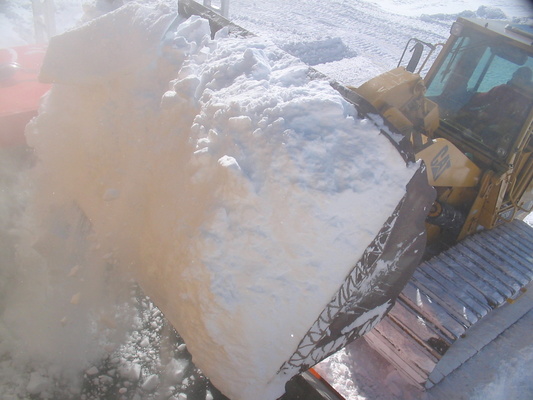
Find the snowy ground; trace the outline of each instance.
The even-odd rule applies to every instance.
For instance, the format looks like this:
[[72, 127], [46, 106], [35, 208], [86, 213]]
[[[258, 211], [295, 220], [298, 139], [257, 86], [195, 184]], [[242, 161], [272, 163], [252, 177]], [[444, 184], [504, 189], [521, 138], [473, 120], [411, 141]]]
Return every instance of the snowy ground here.
[[[414, 36], [433, 43], [446, 40], [450, 26], [457, 13], [468, 11], [491, 16], [505, 15], [516, 18], [533, 16], [528, 2], [491, 0], [457, 1], [445, 5], [436, 1], [422, 2], [418, 0], [390, 0], [379, 2], [334, 0], [325, 2], [231, 0], [230, 17], [237, 23], [261, 36], [269, 38], [282, 48], [328, 75], [346, 84], [357, 85], [378, 73], [394, 67], [407, 40]], [[459, 399], [478, 400], [529, 399], [533, 397], [533, 387], [529, 374], [533, 366], [533, 345], [529, 331], [533, 323], [533, 312], [529, 312], [526, 316], [480, 354], [427, 393], [421, 392], [409, 386], [394, 369], [369, 348], [363, 340], [354, 343], [322, 363], [319, 369], [347, 399], [360, 400], [416, 399], [421, 400]], [[152, 390], [163, 380], [168, 390], [159, 394], [184, 399], [179, 393], [205, 378], [188, 363], [189, 358], [182, 343], [174, 342], [173, 335], [159, 331], [156, 327], [164, 324], [158, 311], [141, 298], [137, 329], [120, 350], [120, 357], [110, 357], [103, 364], [88, 366], [83, 392], [87, 398], [128, 398], [129, 393], [137, 393], [137, 397], [156, 398]], [[0, 47], [23, 44], [32, 41], [29, 6], [24, 2], [0, 3]], [[18, 376], [9, 373], [0, 378], [0, 393], [8, 395], [22, 392], [11, 389], [19, 383], [31, 393], [45, 393], [50, 381], [35, 371], [32, 375]], [[66, 27], [82, 15], [79, 1], [57, 0], [58, 10], [57, 26]], [[174, 361], [167, 367], [166, 374], [148, 373], [159, 350], [158, 346], [152, 347], [161, 337], [169, 338], [163, 346]], [[109, 389], [105, 376], [121, 376], [120, 385]], [[211, 393], [199, 392], [196, 398], [208, 399], [218, 395], [213, 388]], [[142, 382], [136, 382], [141, 368], [145, 368]], [[176, 360], [184, 360], [180, 365]]]

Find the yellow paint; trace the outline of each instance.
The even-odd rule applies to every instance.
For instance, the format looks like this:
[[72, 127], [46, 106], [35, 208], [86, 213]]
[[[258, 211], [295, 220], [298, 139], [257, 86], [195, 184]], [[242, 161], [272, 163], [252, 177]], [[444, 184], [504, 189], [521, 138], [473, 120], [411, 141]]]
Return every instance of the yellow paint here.
[[427, 167], [429, 184], [435, 186], [472, 187], [478, 184], [481, 171], [469, 158], [446, 139], [439, 138], [432, 141], [431, 144], [416, 154], [417, 159], [423, 160]]

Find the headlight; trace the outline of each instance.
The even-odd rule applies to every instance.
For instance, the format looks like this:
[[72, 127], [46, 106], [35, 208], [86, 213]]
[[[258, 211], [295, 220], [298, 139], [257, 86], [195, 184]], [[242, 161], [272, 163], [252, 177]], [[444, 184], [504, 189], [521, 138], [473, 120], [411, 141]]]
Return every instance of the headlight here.
[[450, 34], [456, 36], [460, 36], [463, 28], [463, 26], [462, 24], [458, 22], [454, 22], [450, 30]]

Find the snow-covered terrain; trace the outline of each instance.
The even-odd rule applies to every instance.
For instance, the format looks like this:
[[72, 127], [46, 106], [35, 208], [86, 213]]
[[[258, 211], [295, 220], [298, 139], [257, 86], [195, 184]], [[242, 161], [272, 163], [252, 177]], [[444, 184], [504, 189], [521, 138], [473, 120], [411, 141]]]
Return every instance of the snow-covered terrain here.
[[[527, 3], [511, 2], [456, 2], [445, 7], [436, 2], [390, 1], [377, 3], [358, 1], [333, 1], [312, 3], [305, 1], [270, 1], [232, 0], [229, 15], [237, 23], [265, 38], [328, 75], [346, 84], [358, 85], [377, 73], [394, 67], [408, 38], [414, 36], [433, 43], [445, 40], [455, 13], [468, 10], [491, 16], [527, 17], [531, 14]], [[397, 373], [362, 342], [357, 342], [333, 356], [318, 367], [340, 392], [350, 399], [503, 399], [529, 399], [533, 392], [533, 387], [526, 374], [532, 367], [533, 347], [528, 334], [533, 318], [531, 313], [483, 353], [429, 392], [423, 393], [407, 385]], [[171, 337], [160, 328], [164, 324], [159, 311], [141, 299], [141, 311], [135, 322], [136, 330], [121, 349], [121, 356], [107, 359], [105, 367], [97, 363], [98, 351], [91, 354], [94, 365], [87, 365], [83, 393], [88, 398], [97, 398], [106, 385], [116, 385], [115, 376], [120, 376], [120, 386], [115, 387], [116, 398], [185, 398], [184, 394], [193, 382], [205, 379], [196, 373], [191, 373], [189, 360], [182, 343], [167, 343], [168, 359], [163, 372], [149, 369], [150, 359], [157, 358], [158, 348], [153, 345], [163, 337]], [[116, 310], [108, 310], [112, 316], [102, 314], [100, 327], [82, 325], [86, 322], [74, 310], [70, 316], [57, 314], [58, 320], [67, 326], [70, 318], [78, 324], [79, 331], [71, 343], [62, 342], [67, 336], [58, 334], [52, 345], [65, 349], [64, 354], [51, 354], [52, 350], [42, 348], [49, 343], [34, 342], [14, 364], [7, 358], [2, 358], [1, 391], [6, 398], [23, 398], [29, 395], [52, 396], [51, 380], [55, 376], [65, 380], [65, 385], [73, 383], [62, 372], [32, 364], [35, 353], [54, 357], [58, 365], [71, 365], [74, 371], [78, 362], [94, 350], [83, 330], [99, 332], [103, 348], [116, 349], [117, 338], [112, 336], [121, 334], [117, 326], [123, 320], [127, 328], [127, 313], [118, 306]], [[3, 5], [0, 16], [1, 46], [16, 45], [31, 41], [30, 7], [17, 3]], [[24, 295], [28, 289], [37, 289], [36, 296], [46, 294], [32, 286], [20, 289], [17, 307], [6, 310], [12, 304], [3, 297], [1, 307], [16, 325], [18, 314], [34, 320], [26, 326], [23, 335], [31, 341], [39, 337], [34, 330], [48, 329], [47, 323]], [[80, 2], [57, 1], [59, 27], [66, 27], [82, 16]], [[75, 287], [67, 283], [63, 288], [71, 305], [92, 312], [107, 304], [89, 293], [92, 306], [85, 308]], [[2, 196], [2, 221], [9, 229], [15, 202], [25, 194], [4, 192]], [[67, 274], [99, 284], [101, 277], [84, 273], [80, 266], [74, 264]], [[104, 186], [103, 198], [110, 204], [128, 190]], [[26, 256], [25, 273], [38, 273], [44, 266], [39, 260]], [[219, 164], [234, 174], [242, 169], [235, 159], [219, 157]], [[2, 288], [7, 288], [15, 272], [2, 264]], [[104, 10], [107, 2], [97, 0], [88, 8], [95, 13]], [[239, 119], [229, 122], [237, 132], [252, 121]], [[49, 287], [57, 291], [57, 277], [41, 271], [43, 277], [51, 280]], [[182, 107], [175, 95], [168, 93], [169, 107]], [[212, 398], [216, 392], [204, 392], [195, 397], [189, 389], [189, 398]], [[5, 349], [5, 343], [17, 343], [2, 336], [2, 355], [7, 356], [11, 349]], [[11, 163], [6, 163], [1, 176], [12, 176]], [[199, 140], [209, 149], [209, 142], [221, 146], [207, 136]], [[163, 210], [153, 214], [162, 222], [166, 218]], [[197, 85], [193, 78], [179, 83], [186, 86]], [[294, 70], [284, 78], [294, 80], [299, 71]], [[216, 223], [232, 223], [226, 217]], [[80, 396], [72, 385], [73, 397]], [[136, 124], [132, 119], [132, 130]]]

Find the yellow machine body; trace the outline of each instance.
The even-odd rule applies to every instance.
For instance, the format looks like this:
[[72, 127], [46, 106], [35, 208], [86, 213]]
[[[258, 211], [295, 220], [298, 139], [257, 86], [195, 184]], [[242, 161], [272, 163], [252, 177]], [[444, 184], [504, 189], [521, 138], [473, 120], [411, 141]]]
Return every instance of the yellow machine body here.
[[[451, 35], [425, 77], [400, 67], [375, 77], [354, 90], [372, 104], [388, 122], [409, 138], [417, 158], [426, 164], [429, 183], [437, 189], [436, 211], [446, 204], [456, 216], [453, 229], [446, 225], [436, 226], [430, 214], [428, 226], [430, 241], [445, 241], [450, 245], [479, 230], [480, 226], [490, 229], [502, 223], [527, 214], [533, 210], [533, 145], [531, 141], [533, 114], [531, 107], [533, 103], [533, 83], [527, 82], [512, 86], [514, 91], [520, 92], [521, 116], [513, 109], [496, 120], [496, 115], [486, 117], [487, 113], [497, 114], [508, 106], [509, 98], [501, 95], [500, 103], [486, 108], [478, 107], [471, 116], [465, 111], [476, 99], [499, 90], [498, 86], [511, 86], [514, 71], [521, 69], [533, 70], [533, 46], [524, 33], [499, 23], [459, 18], [452, 28]], [[485, 119], [477, 118], [485, 112]]]
[[[416, 158], [425, 164], [428, 183], [436, 189], [436, 199], [426, 218], [427, 245], [424, 259], [398, 298], [395, 306], [379, 325], [365, 336], [367, 342], [412, 383], [424, 389], [430, 389], [532, 309], [532, 297], [523, 295], [533, 286], [533, 271], [531, 267], [531, 243], [533, 228], [521, 221], [533, 209], [533, 110], [533, 27], [502, 21], [458, 18], [451, 29], [451, 36], [425, 74], [428, 57], [418, 66], [424, 52], [431, 56], [438, 47], [412, 38], [403, 54], [411, 47], [413, 55], [405, 68], [400, 67], [376, 77], [353, 90], [372, 104], [386, 121], [404, 135]], [[493, 311], [498, 311], [497, 324], [485, 317]]]

